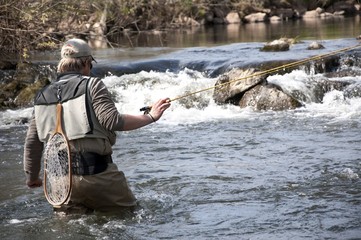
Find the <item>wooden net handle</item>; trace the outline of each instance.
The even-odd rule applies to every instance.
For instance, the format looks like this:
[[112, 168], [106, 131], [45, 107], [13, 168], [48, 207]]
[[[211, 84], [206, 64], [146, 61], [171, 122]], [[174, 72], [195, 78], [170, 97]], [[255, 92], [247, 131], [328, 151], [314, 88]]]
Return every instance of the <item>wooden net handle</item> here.
[[61, 119], [62, 113], [62, 107], [61, 103], [58, 103], [57, 106], [56, 113], [57, 111], [56, 116], [56, 122], [55, 133], [59, 133], [63, 134], [62, 123]]

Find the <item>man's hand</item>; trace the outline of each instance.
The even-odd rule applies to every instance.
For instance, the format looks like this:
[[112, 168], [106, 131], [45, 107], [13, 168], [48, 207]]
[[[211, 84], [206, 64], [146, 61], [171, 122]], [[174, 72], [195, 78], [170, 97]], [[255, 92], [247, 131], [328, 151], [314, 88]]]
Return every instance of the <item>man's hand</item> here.
[[166, 109], [168, 109], [170, 106], [171, 105], [170, 100], [169, 98], [159, 99], [155, 104], [154, 103], [149, 113], [151, 114], [153, 120], [155, 121], [159, 120], [162, 115]]
[[26, 181], [27, 186], [30, 188], [41, 187], [42, 185], [42, 181], [39, 177], [39, 179], [33, 181], [27, 180], [29, 181]]

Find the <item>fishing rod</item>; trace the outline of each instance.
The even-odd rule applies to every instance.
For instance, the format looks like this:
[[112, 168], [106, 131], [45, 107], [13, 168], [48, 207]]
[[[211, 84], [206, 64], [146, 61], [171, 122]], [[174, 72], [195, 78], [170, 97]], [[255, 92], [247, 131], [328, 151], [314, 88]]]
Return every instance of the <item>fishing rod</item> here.
[[[169, 100], [169, 102], [171, 102], [185, 98], [199, 93], [222, 87], [228, 84], [233, 83], [255, 77], [261, 76], [267, 74], [278, 72], [278, 71], [283, 70], [294, 67], [299, 66], [308, 62], [318, 60], [332, 56], [336, 55], [336, 54], [356, 49], [361, 47], [361, 43], [353, 46], [349, 47], [342, 48], [325, 54], [322, 54], [307, 58], [293, 62], [289, 63], [273, 68], [255, 73], [244, 77], [238, 78], [234, 80], [207, 88], [206, 88], [186, 94], [179, 96]], [[151, 110], [152, 106], [145, 106], [140, 109], [141, 112], [142, 110], [145, 114], [147, 113]]]

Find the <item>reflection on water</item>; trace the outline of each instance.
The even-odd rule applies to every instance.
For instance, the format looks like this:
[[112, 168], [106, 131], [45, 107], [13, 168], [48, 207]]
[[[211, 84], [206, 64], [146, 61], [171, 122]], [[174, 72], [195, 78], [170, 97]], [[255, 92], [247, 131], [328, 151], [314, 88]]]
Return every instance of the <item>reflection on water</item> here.
[[111, 40], [123, 47], [176, 47], [174, 48], [185, 47], [204, 46], [242, 42], [264, 42], [284, 37], [314, 40], [321, 40], [339, 38], [352, 38], [357, 36], [361, 33], [360, 16], [345, 18], [343, 16], [324, 19], [319, 18], [315, 19], [310, 19], [294, 20], [271, 23], [260, 23], [238, 24], [207, 26], [196, 28], [165, 32], [148, 32], [132, 34], [125, 36], [113, 36]]
[[[171, 52], [180, 48], [199, 47], [208, 47], [224, 45], [235, 43], [266, 42], [283, 37], [293, 38], [297, 38], [301, 40], [310, 40], [321, 41], [329, 39], [336, 39], [355, 38], [361, 34], [361, 29], [360, 16], [349, 18], [344, 18], [314, 19], [268, 23], [231, 24], [227, 25], [203, 26], [196, 28], [171, 31], [159, 31], [135, 33], [128, 33], [125, 36], [117, 35], [110, 36], [111, 46], [107, 49], [99, 49], [94, 53], [97, 60], [103, 58], [117, 60], [131, 61], [137, 59], [143, 59], [150, 58]], [[55, 65], [59, 59], [59, 51], [53, 52], [44, 52], [32, 54], [29, 60], [36, 61], [42, 61], [53, 62]]]

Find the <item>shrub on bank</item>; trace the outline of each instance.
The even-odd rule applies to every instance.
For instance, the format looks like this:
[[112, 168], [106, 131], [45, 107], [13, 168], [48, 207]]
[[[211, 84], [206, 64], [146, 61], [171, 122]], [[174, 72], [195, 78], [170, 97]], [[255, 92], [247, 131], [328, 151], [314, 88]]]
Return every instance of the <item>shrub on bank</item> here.
[[[112, 35], [134, 31], [161, 30], [186, 27], [191, 27], [203, 24], [227, 24], [231, 21], [238, 22], [248, 22], [246, 16], [253, 13], [261, 13], [266, 14], [262, 21], [268, 21], [271, 16], [280, 16], [279, 20], [300, 17], [300, 15], [308, 10], [312, 10], [320, 7], [330, 12], [340, 9], [346, 14], [355, 14], [359, 9], [355, 8], [356, 0], [323, 0], [313, 1], [305, 0], [301, 1], [291, 0], [162, 0], [141, 0], [137, 1], [129, 0], [95, 0], [81, 1], [65, 0], [61, 1], [53, 0], [45, 0], [41, 1], [33, 0], [0, 0], [0, 53], [5, 58], [13, 52], [21, 60], [27, 57], [30, 50], [45, 50], [57, 48], [59, 43], [64, 41], [65, 37], [74, 36], [94, 40], [94, 47], [104, 46], [109, 40]], [[228, 13], [233, 13], [233, 18], [227, 18]]]

